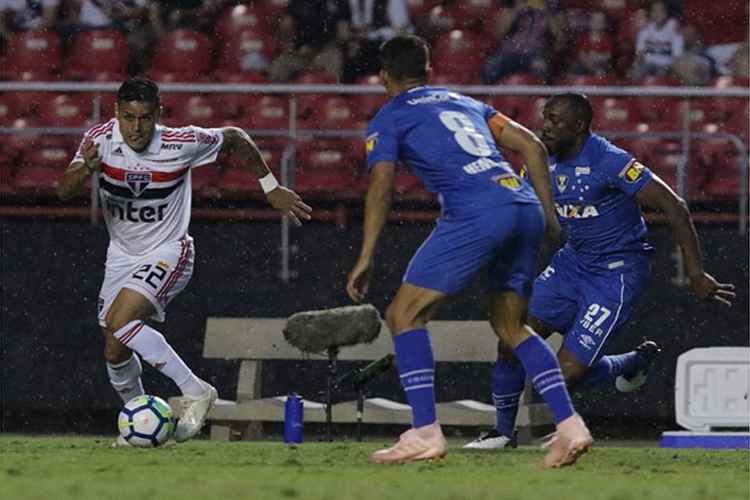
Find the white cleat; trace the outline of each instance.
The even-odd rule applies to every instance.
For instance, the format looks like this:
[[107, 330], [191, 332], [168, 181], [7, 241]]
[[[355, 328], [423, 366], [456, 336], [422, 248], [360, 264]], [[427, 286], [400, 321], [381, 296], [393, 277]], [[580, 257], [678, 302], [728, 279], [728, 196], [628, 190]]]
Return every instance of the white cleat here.
[[479, 437], [463, 446], [464, 449], [487, 450], [496, 450], [517, 447], [517, 440], [515, 431], [513, 437], [505, 436], [494, 429], [488, 432], [482, 433]]
[[634, 392], [644, 385], [648, 378], [648, 375], [646, 371], [639, 371], [634, 376], [629, 379], [621, 375], [615, 379], [615, 386], [618, 391], [625, 393]]
[[655, 360], [661, 352], [660, 347], [655, 342], [645, 339], [635, 350], [641, 358], [644, 366], [633, 375], [629, 377], [622, 375], [618, 376], [615, 380], [615, 386], [618, 391], [625, 393], [633, 392], [637, 390], [645, 384], [648, 378], [648, 373]]
[[218, 392], [214, 387], [204, 381], [203, 383], [207, 388], [206, 392], [199, 397], [183, 396], [184, 411], [176, 426], [174, 437], [175, 441], [179, 442], [183, 442], [195, 436], [201, 429], [209, 412], [218, 398]]
[[122, 435], [118, 435], [116, 440], [111, 444], [111, 448], [128, 447], [132, 447], [132, 446]]

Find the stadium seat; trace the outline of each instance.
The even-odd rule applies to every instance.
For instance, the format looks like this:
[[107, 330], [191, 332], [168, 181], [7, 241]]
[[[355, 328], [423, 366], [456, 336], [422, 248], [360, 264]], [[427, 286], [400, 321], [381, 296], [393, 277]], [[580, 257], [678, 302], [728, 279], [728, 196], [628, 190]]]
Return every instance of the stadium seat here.
[[[517, 119], [529, 106], [533, 104], [535, 99], [533, 96], [511, 95], [498, 95], [490, 98], [490, 104], [499, 111], [513, 119]], [[498, 81], [495, 85], [501, 88], [505, 86], [543, 85], [543, 80], [531, 74], [525, 73], [517, 73], [508, 76]]]
[[[324, 70], [306, 70], [297, 75], [294, 81], [295, 84], [306, 85], [319, 85], [324, 84], [328, 85], [337, 84], [337, 77], [331, 73]], [[302, 93], [298, 95], [298, 114], [304, 119], [314, 114], [319, 106], [321, 101], [327, 94], [320, 94]]]
[[183, 125], [191, 124], [203, 127], [216, 127], [220, 126], [226, 121], [225, 117], [222, 113], [223, 109], [219, 102], [219, 97], [215, 95], [191, 95], [178, 115]]
[[[363, 122], [371, 120], [380, 109], [389, 99], [388, 95], [384, 93], [378, 93], [376, 94], [356, 94], [351, 97], [355, 107], [358, 119]], [[383, 89], [381, 80], [378, 75], [367, 75], [358, 79], [357, 83], [364, 86], [376, 86], [380, 89]]]
[[433, 67], [446, 73], [455, 76], [458, 81], [479, 81], [482, 66], [485, 61], [485, 40], [479, 35], [465, 30], [454, 30], [449, 33], [440, 36], [435, 43], [433, 54]]
[[42, 136], [33, 139], [22, 153], [20, 164], [13, 179], [13, 185], [19, 194], [26, 195], [48, 197], [53, 196], [63, 172], [73, 157], [77, 146], [77, 138], [57, 135], [55, 136]]
[[297, 152], [295, 172], [295, 187], [298, 192], [310, 195], [334, 195], [340, 198], [351, 197], [355, 189], [355, 181], [358, 165], [353, 165], [355, 142], [344, 140], [313, 140], [300, 142]]
[[275, 95], [265, 95], [257, 100], [250, 114], [245, 116], [243, 123], [250, 128], [261, 129], [289, 130], [289, 116], [288, 112], [289, 102], [286, 97]]
[[5, 127], [10, 127], [18, 116], [17, 102], [15, 97], [16, 93], [6, 92], [4, 93], [0, 93], [0, 126]]
[[288, 9], [289, 0], [260, 0], [257, 2], [259, 7], [263, 9], [268, 22], [273, 26], [278, 20]]
[[203, 34], [194, 30], [178, 29], [165, 34], [158, 44], [152, 63], [152, 74], [175, 74], [183, 81], [195, 81], [208, 72], [212, 65], [213, 58], [211, 54], [212, 42]]
[[689, 104], [689, 115], [690, 125], [692, 130], [703, 130], [708, 124], [720, 122], [724, 120], [722, 114], [716, 105], [715, 99], [711, 98], [697, 98], [681, 102], [679, 129], [683, 128], [682, 120], [684, 119], [684, 113], [687, 112], [687, 107]]
[[305, 128], [316, 128], [326, 130], [352, 130], [358, 127], [357, 116], [355, 109], [349, 98], [341, 96], [325, 95], [320, 100], [314, 111], [305, 123]]
[[249, 4], [242, 4], [231, 6], [225, 9], [221, 15], [215, 27], [215, 33], [223, 40], [229, 40], [234, 37], [237, 33], [247, 29], [258, 31], [267, 32], [266, 17], [265, 11], [256, 2]]
[[56, 127], [85, 127], [92, 124], [92, 104], [85, 97], [80, 94], [48, 94], [47, 98], [40, 105], [40, 117], [44, 125]]
[[9, 158], [0, 158], [0, 196], [7, 196], [12, 195], [16, 192], [13, 183], [16, 169], [13, 161]]
[[[664, 128], [663, 125], [669, 125], [672, 130], [678, 130], [683, 127], [681, 122], [682, 112], [681, 98], [661, 97], [639, 97], [637, 101], [638, 105], [638, 113], [641, 120], [646, 121], [657, 127]], [[646, 76], [639, 84], [645, 86], [678, 86], [680, 82], [671, 76]]]
[[653, 142], [649, 154], [648, 167], [661, 178], [671, 187], [676, 190], [677, 169], [683, 157], [681, 142], [674, 140], [658, 140]]
[[410, 18], [414, 20], [427, 13], [435, 6], [440, 3], [440, 0], [407, 0], [407, 5], [409, 10]]
[[[229, 118], [240, 118], [247, 114], [252, 113], [253, 109], [253, 104], [258, 98], [258, 93], [223, 93], [216, 95], [222, 110], [222, 116]], [[235, 73], [218, 70], [212, 73], [214, 81], [230, 84], [263, 84], [268, 82], [267, 78], [263, 73], [257, 72]]]
[[236, 73], [264, 71], [273, 59], [276, 51], [276, 43], [273, 36], [251, 28], [247, 28], [237, 32], [230, 38], [224, 40], [221, 46], [218, 69], [224, 71]]
[[[222, 166], [216, 185], [217, 189], [221, 192], [222, 196], [233, 199], [251, 196], [263, 196], [263, 192], [255, 175], [242, 164], [242, 160], [234, 156], [219, 159]], [[280, 179], [280, 169], [283, 153], [287, 143], [281, 140], [258, 138], [256, 143], [265, 161], [274, 174]]]
[[199, 198], [212, 197], [214, 189], [218, 189], [217, 187], [220, 171], [217, 160], [216, 163], [200, 166], [191, 170], [191, 184], [194, 197]]
[[543, 111], [547, 98], [545, 97], [530, 97], [527, 101], [527, 106], [521, 109], [515, 120], [523, 125], [533, 131], [540, 131], [543, 127], [543, 123], [544, 119], [543, 115]]
[[595, 108], [593, 124], [593, 129], [604, 131], [621, 131], [634, 130], [639, 122], [638, 107], [635, 101], [631, 98], [613, 97], [603, 97], [601, 101]]
[[112, 30], [95, 30], [80, 33], [76, 38], [71, 55], [65, 60], [65, 78], [76, 80], [121, 81], [126, 73], [129, 58], [127, 41], [125, 37], [120, 31]]
[[47, 80], [46, 76], [59, 73], [61, 66], [61, 42], [58, 34], [53, 31], [20, 31], [12, 34], [8, 43], [7, 54], [4, 62], [5, 66], [3, 73], [3, 78], [11, 80], [22, 80], [21, 73], [26, 72], [32, 72], [39, 75], [38, 80]]

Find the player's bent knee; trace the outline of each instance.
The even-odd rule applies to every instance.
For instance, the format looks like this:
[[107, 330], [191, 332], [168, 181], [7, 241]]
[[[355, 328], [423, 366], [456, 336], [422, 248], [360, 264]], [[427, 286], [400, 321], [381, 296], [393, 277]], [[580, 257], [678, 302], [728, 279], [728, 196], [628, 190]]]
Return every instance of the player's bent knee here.
[[132, 352], [113, 336], [108, 335], [105, 340], [104, 357], [107, 362], [111, 364], [118, 364], [128, 360]]

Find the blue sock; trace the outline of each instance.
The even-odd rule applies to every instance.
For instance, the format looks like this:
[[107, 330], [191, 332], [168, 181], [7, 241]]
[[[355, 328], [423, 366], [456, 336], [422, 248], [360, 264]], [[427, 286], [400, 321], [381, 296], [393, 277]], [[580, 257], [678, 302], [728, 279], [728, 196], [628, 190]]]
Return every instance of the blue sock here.
[[417, 428], [434, 423], [437, 419], [436, 414], [434, 386], [434, 359], [429, 334], [425, 328], [407, 331], [394, 337], [395, 353], [401, 382], [412, 410], [413, 418], [413, 427]]
[[645, 366], [645, 362], [642, 356], [636, 351], [632, 351], [624, 354], [617, 355], [603, 356], [596, 362], [590, 366], [583, 378], [576, 387], [585, 388], [589, 388], [607, 382], [613, 382], [618, 376], [623, 375], [627, 377], [632, 376]]
[[512, 437], [514, 429], [520, 398], [524, 388], [526, 374], [522, 365], [517, 362], [498, 359], [493, 372], [493, 382], [492, 386], [493, 392], [493, 400], [496, 410], [496, 430], [501, 434], [508, 437]]
[[522, 363], [535, 388], [552, 410], [556, 424], [575, 414], [557, 358], [545, 341], [535, 334], [534, 334], [515, 347], [514, 354]]

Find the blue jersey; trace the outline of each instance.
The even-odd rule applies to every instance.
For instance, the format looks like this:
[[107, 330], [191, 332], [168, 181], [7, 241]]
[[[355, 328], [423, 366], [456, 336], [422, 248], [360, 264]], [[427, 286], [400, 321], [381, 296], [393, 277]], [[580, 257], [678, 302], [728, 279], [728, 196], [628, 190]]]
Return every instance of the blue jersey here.
[[469, 214], [510, 203], [539, 203], [530, 185], [515, 174], [498, 149], [488, 123], [497, 112], [491, 107], [474, 99], [440, 88], [424, 86], [414, 88], [391, 99], [371, 121], [367, 134], [368, 169], [380, 161], [405, 162], [422, 181], [428, 190], [439, 194], [445, 216]]
[[568, 237], [566, 248], [586, 262], [601, 262], [612, 256], [625, 256], [634, 252], [641, 253], [653, 249], [646, 241], [647, 230], [640, 207], [633, 197], [652, 180], [652, 173], [628, 153], [612, 144], [604, 138], [592, 133], [577, 156], [559, 163], [553, 155], [550, 160], [554, 196], [560, 221], [567, 228]]

